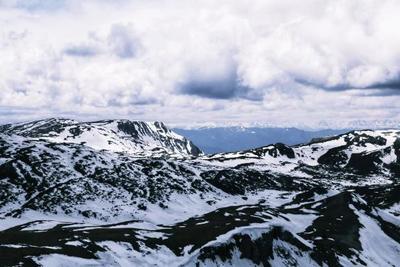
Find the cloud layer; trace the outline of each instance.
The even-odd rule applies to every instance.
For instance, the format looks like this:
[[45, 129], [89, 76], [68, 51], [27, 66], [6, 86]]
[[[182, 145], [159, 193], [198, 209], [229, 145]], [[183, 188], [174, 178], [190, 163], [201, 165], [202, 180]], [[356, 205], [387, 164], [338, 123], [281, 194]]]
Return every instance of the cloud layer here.
[[16, 120], [38, 116], [127, 117], [135, 119], [163, 120], [173, 123], [190, 123], [194, 121], [235, 122], [286, 122], [315, 125], [322, 121], [341, 120], [346, 121], [355, 120], [400, 119], [397, 104], [400, 99], [400, 36], [397, 31], [400, 20], [400, 2], [396, 0], [312, 0], [297, 1], [283, 0], [227, 1], [195, 0], [103, 1], [34, 1], [2, 0], [0, 4], [0, 104], [0, 121]]

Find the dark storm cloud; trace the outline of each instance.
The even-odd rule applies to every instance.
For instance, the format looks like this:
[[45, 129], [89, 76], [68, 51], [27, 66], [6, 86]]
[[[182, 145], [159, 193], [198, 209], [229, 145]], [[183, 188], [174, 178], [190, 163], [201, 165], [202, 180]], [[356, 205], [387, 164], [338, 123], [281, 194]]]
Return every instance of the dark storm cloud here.
[[183, 85], [180, 91], [181, 93], [190, 95], [194, 95], [207, 98], [224, 99], [229, 99], [237, 96], [238, 92], [242, 90], [235, 81], [229, 80], [217, 80], [209, 81], [195, 80], [187, 83]]
[[[302, 79], [294, 79], [294, 81], [300, 84], [330, 91], [342, 91], [355, 89], [361, 90], [369, 95], [377, 95], [375, 96], [383, 95], [381, 96], [390, 95], [400, 95], [400, 77], [397, 79], [391, 79], [373, 83], [367, 86], [358, 86], [347, 83], [338, 84], [333, 86], [326, 85], [326, 84], [308, 80]], [[375, 89], [375, 92], [371, 94], [365, 89]]]
[[187, 82], [185, 83], [179, 88], [178, 93], [182, 94], [198, 96], [200, 97], [214, 99], [227, 99], [242, 98], [255, 101], [258, 101], [262, 99], [262, 94], [259, 92], [249, 87], [242, 84], [239, 79], [235, 72], [232, 72], [227, 75], [220, 75], [223, 77], [205, 78], [199, 78], [195, 76], [189, 78]]
[[398, 90], [400, 91], [400, 77], [393, 79], [386, 81], [381, 82], [372, 84], [365, 88], [383, 89]]

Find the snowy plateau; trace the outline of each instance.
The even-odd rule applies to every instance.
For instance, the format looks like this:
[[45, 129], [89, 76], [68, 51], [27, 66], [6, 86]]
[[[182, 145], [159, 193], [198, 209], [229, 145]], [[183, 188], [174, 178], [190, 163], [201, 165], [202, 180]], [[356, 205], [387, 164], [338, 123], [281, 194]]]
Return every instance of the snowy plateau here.
[[85, 122], [63, 119], [48, 119], [0, 126], [0, 266], [264, 266], [400, 266], [400, 130], [361, 130], [324, 138], [313, 139], [308, 143], [291, 146], [279, 143], [250, 150], [209, 155], [204, 153], [190, 141], [167, 128], [163, 123], [120, 120]]

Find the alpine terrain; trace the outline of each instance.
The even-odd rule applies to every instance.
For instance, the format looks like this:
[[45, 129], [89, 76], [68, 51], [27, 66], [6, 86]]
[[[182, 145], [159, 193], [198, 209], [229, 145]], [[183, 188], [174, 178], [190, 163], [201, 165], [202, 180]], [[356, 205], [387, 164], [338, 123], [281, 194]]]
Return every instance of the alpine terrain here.
[[360, 130], [325, 138], [314, 138], [311, 142], [292, 146], [278, 143], [244, 151], [206, 155], [192, 142], [170, 130], [161, 122], [147, 122], [120, 120], [85, 122], [63, 119], [49, 119], [27, 123], [0, 125], [0, 266], [400, 266], [400, 130]]
[[171, 130], [188, 138], [193, 142], [205, 153], [210, 154], [243, 150], [260, 147], [266, 144], [277, 143], [283, 143], [287, 145], [292, 145], [307, 142], [313, 138], [325, 136], [330, 136], [345, 133], [353, 129], [347, 129], [331, 130], [327, 129], [321, 130], [303, 130], [295, 128], [269, 127], [215, 127], [190, 128], [188, 129], [174, 128]]

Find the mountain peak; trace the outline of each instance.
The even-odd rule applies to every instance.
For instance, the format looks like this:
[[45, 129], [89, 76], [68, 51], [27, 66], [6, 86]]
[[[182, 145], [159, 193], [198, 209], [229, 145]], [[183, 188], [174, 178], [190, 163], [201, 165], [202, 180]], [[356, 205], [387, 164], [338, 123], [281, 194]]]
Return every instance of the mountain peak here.
[[11, 135], [17, 135], [29, 138], [35, 138], [44, 139], [58, 143], [72, 143], [83, 144], [97, 150], [107, 150], [115, 152], [124, 152], [136, 155], [158, 155], [160, 156], [165, 154], [183, 156], [198, 156], [203, 152], [189, 140], [167, 128], [162, 122], [153, 122], [133, 121], [124, 119], [114, 120], [105, 120], [89, 122], [80, 122], [73, 120], [61, 118], [51, 118], [47, 119], [24, 123], [10, 124], [0, 126], [0, 133]]

